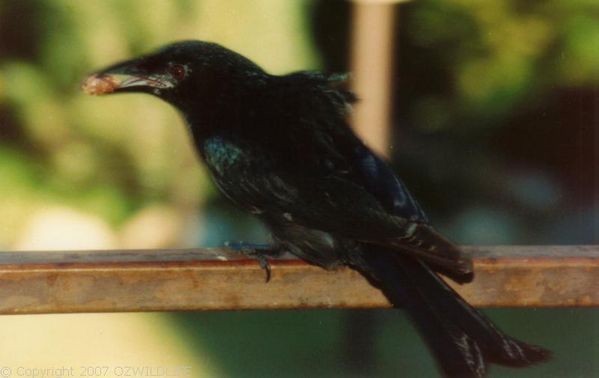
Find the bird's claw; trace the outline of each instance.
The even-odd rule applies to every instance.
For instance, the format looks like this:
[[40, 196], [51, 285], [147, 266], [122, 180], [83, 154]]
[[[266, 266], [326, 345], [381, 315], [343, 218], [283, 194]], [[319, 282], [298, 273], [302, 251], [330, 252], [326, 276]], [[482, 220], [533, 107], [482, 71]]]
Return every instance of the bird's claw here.
[[266, 274], [265, 282], [267, 283], [270, 281], [271, 275], [271, 266], [267, 258], [263, 255], [256, 253], [253, 254], [253, 256], [251, 255], [248, 256], [255, 258], [259, 264], [260, 268], [264, 270]]
[[266, 273], [266, 277], [265, 282], [268, 283], [271, 277], [271, 267], [269, 261], [265, 255], [265, 251], [269, 249], [271, 246], [267, 244], [256, 244], [240, 242], [225, 242], [225, 246], [241, 253], [248, 257], [255, 259], [258, 263], [261, 269], [263, 269]]

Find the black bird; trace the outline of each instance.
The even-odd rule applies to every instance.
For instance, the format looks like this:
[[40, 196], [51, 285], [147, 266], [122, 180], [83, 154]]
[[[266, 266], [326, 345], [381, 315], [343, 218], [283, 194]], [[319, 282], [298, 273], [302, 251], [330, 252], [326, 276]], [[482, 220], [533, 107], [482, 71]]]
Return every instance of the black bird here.
[[217, 44], [198, 41], [185, 41], [169, 45], [151, 54], [117, 64], [95, 73], [84, 82], [83, 89], [90, 94], [140, 92], [155, 95], [177, 108], [184, 116], [198, 151], [209, 169], [216, 185], [225, 196], [242, 208], [258, 217], [269, 227], [278, 248], [289, 251], [308, 262], [328, 269], [345, 264], [360, 272], [374, 285], [380, 288], [393, 305], [405, 309], [434, 355], [443, 374], [450, 377], [479, 377], [484, 375], [490, 363], [516, 367], [524, 367], [550, 359], [550, 351], [519, 341], [501, 332], [481, 313], [469, 305], [439, 277], [440, 273], [460, 283], [470, 282], [473, 277], [471, 259], [434, 230], [425, 214], [402, 182], [387, 165], [357, 138], [348, 125], [346, 117], [355, 96], [342, 88], [344, 77], [313, 72], [298, 72], [283, 76], [270, 75], [248, 59]]

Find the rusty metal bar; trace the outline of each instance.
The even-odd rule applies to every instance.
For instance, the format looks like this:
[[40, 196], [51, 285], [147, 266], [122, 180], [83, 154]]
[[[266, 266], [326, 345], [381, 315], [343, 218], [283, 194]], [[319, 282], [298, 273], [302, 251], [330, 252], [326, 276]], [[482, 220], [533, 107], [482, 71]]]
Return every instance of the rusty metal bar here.
[[[83, 312], [158, 311], [252, 309], [329, 308], [371, 308], [389, 306], [384, 297], [358, 274], [349, 269], [326, 271], [289, 257], [271, 260], [272, 280], [265, 284], [265, 274], [256, 262], [236, 253], [222, 249], [198, 250], [146, 250], [55, 252], [0, 252], [0, 314]], [[599, 306], [599, 246], [486, 246], [482, 247], [465, 247], [475, 258], [476, 280], [471, 284], [454, 287], [471, 303], [477, 306], [511, 306], [534, 307], [563, 306]]]

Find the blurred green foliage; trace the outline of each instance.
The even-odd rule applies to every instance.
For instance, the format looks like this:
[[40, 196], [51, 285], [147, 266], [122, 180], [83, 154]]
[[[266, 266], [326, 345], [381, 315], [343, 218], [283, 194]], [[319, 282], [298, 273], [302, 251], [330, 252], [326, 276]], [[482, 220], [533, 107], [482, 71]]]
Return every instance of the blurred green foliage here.
[[[487, 2], [451, 0], [415, 2], [408, 5], [409, 14], [405, 19], [407, 25], [399, 27], [409, 35], [405, 38], [414, 49], [426, 50], [427, 57], [438, 63], [439, 70], [430, 77], [416, 77], [429, 83], [430, 96], [418, 96], [411, 110], [417, 115], [419, 127], [432, 130], [454, 127], [478, 128], [499, 127], [505, 126], [506, 120], [521, 108], [539, 103], [539, 99], [562, 87], [591, 87], [599, 84], [599, 28], [597, 3], [593, 1], [509, 1]], [[423, 60], [415, 58], [405, 51], [400, 51], [400, 60], [410, 67], [420, 64]], [[433, 90], [441, 85], [447, 86], [443, 91]]]

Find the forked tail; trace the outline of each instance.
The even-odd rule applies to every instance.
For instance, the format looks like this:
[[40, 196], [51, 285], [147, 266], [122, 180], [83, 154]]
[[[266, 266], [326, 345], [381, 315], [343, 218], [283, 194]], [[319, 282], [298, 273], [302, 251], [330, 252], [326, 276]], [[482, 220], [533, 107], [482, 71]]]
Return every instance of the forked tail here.
[[371, 248], [369, 252], [362, 254], [368, 268], [359, 268], [374, 284], [380, 288], [394, 306], [404, 308], [434, 355], [439, 366], [446, 377], [481, 377], [485, 375], [489, 362], [512, 367], [525, 367], [551, 359], [551, 352], [538, 346], [528, 344], [510, 337], [501, 331], [486, 317], [467, 303], [435, 273], [424, 264], [411, 256], [392, 251]]

